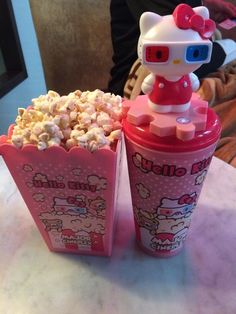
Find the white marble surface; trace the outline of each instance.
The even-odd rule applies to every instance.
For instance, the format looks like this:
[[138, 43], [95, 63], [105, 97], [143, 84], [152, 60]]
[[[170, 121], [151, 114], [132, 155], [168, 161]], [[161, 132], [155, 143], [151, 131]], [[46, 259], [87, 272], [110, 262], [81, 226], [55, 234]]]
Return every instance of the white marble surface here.
[[236, 312], [236, 170], [218, 159], [214, 158], [200, 198], [199, 203], [194, 215], [190, 232], [185, 248], [179, 255], [168, 259], [158, 259], [147, 255], [138, 249], [135, 243], [131, 207], [125, 167], [122, 174], [123, 182], [120, 192], [118, 208], [119, 212], [118, 223], [112, 258], [81, 256], [58, 254], [49, 252], [36, 228], [26, 207], [1, 158], [0, 160], [0, 246], [1, 250], [0, 261], [0, 314], [43, 314], [47, 313], [68, 314], [75, 313], [80, 314], [124, 314], [128, 313], [163, 314], [167, 313], [184, 314], [232, 314]]

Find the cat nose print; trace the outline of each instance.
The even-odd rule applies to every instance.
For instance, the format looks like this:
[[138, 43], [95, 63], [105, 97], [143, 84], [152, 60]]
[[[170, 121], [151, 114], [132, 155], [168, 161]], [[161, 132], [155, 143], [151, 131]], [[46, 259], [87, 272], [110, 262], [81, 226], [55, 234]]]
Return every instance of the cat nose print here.
[[181, 62], [181, 60], [179, 59], [174, 59], [173, 62], [173, 64], [180, 64]]

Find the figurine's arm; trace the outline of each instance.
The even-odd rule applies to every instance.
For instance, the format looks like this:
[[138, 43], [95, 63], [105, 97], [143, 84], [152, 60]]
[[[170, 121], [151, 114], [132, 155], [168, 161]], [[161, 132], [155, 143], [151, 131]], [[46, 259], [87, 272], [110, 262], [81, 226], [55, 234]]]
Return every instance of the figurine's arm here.
[[141, 86], [141, 89], [144, 94], [148, 94], [152, 91], [155, 79], [155, 75], [151, 73], [151, 74], [148, 75], [144, 80]]
[[199, 89], [200, 85], [200, 83], [198, 77], [193, 73], [191, 73], [189, 74], [192, 87], [192, 88], [193, 91], [197, 91]]

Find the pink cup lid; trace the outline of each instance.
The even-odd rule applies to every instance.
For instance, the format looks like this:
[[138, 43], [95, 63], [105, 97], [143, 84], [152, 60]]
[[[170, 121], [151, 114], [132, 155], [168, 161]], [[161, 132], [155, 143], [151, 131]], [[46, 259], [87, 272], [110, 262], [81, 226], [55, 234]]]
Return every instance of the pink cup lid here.
[[149, 125], [145, 124], [135, 125], [128, 122], [126, 117], [123, 121], [123, 127], [126, 137], [127, 135], [130, 139], [138, 144], [148, 148], [160, 151], [169, 152], [185, 152], [199, 150], [207, 147], [215, 143], [219, 139], [221, 130], [221, 125], [218, 117], [212, 109], [208, 108], [207, 111], [207, 118], [205, 128], [204, 130], [196, 132], [194, 138], [187, 141], [183, 141], [174, 136], [175, 135], [162, 137], [152, 134], [149, 129]]

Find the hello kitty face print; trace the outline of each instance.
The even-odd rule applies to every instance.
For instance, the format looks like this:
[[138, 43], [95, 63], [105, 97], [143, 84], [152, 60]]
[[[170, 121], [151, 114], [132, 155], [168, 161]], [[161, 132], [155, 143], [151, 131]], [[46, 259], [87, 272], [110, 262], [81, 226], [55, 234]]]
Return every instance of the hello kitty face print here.
[[189, 108], [192, 92], [199, 88], [199, 82], [197, 77], [192, 73], [204, 63], [209, 63], [211, 56], [212, 44], [209, 39], [215, 30], [215, 23], [209, 19], [209, 13], [207, 8], [202, 6], [193, 9], [189, 6], [185, 4], [178, 5], [172, 15], [163, 16], [150, 12], [144, 12], [140, 19], [140, 29], [141, 33], [138, 45], [138, 55], [144, 65], [151, 73], [144, 81], [142, 85], [142, 89], [144, 93], [149, 95], [149, 99], [150, 105], [153, 110], [161, 113], [170, 112], [181, 112], [185, 111]]

